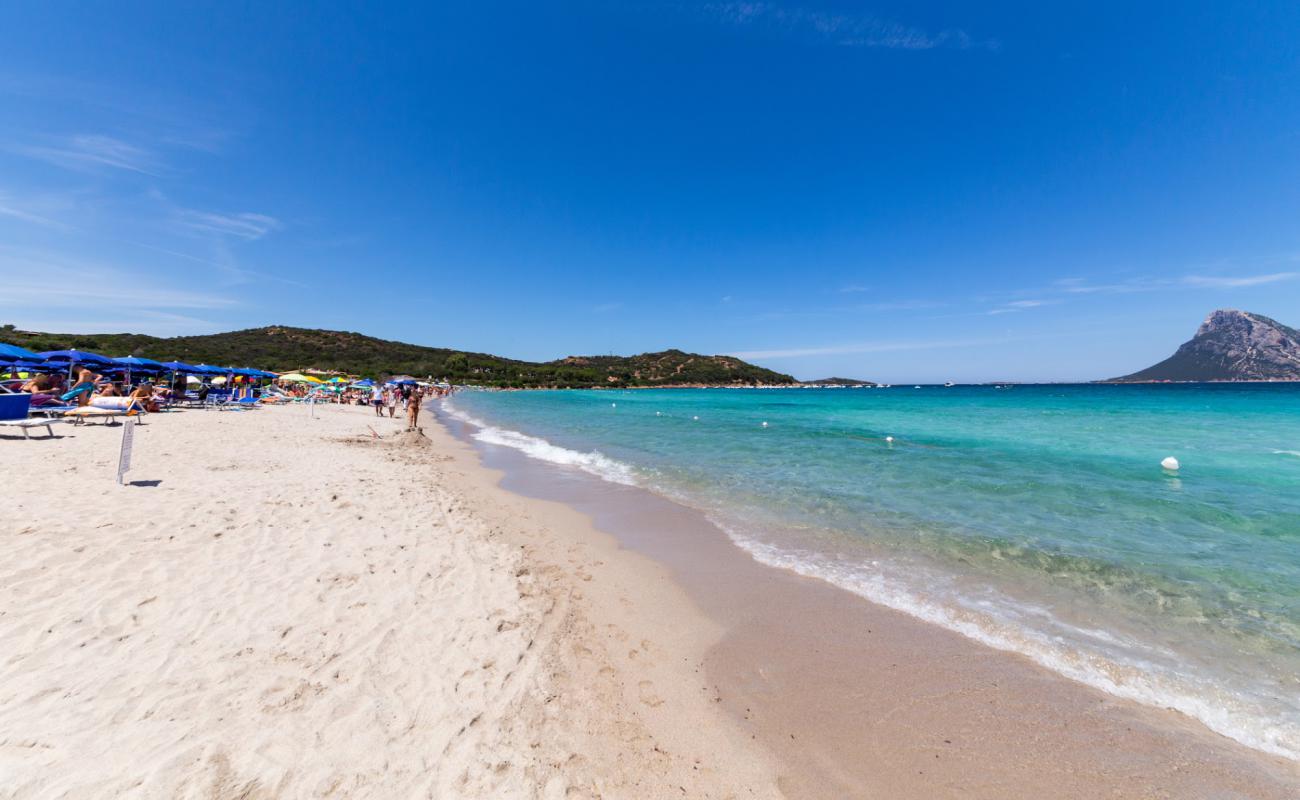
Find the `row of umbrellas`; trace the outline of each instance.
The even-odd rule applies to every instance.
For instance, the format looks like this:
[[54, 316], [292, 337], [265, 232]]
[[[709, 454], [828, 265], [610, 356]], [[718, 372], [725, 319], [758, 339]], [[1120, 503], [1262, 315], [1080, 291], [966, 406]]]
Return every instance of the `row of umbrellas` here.
[[[215, 376], [238, 375], [253, 378], [271, 378], [283, 381], [338, 386], [345, 384], [351, 387], [364, 388], [374, 387], [374, 382], [368, 379], [350, 383], [347, 379], [336, 377], [326, 380], [296, 372], [283, 375], [253, 368], [220, 367], [202, 364], [194, 365], [178, 361], [163, 362], [136, 356], [113, 358], [74, 349], [36, 353], [17, 346], [0, 342], [0, 362], [13, 368], [30, 370], [46, 368], [52, 365], [65, 365], [82, 364], [101, 369], [123, 369], [127, 371], [158, 373], [167, 372]], [[415, 379], [408, 376], [398, 376], [387, 383], [416, 383]]]
[[82, 364], [97, 368], [117, 368], [139, 372], [175, 372], [202, 375], [238, 375], [257, 378], [277, 378], [276, 373], [250, 368], [220, 367], [202, 364], [194, 365], [178, 361], [162, 362], [135, 356], [112, 358], [89, 352], [73, 349], [35, 353], [20, 347], [0, 342], [0, 362], [21, 369], [37, 369], [59, 364], [63, 365]]

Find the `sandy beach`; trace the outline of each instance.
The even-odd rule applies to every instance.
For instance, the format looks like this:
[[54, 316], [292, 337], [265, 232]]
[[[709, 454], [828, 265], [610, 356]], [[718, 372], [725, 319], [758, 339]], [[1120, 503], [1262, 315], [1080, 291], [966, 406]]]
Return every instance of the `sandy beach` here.
[[314, 419], [300, 406], [243, 413], [202, 411], [150, 416], [135, 436], [133, 486], [113, 483], [121, 428], [61, 425], [58, 440], [4, 441], [10, 477], [1, 493], [16, 525], [6, 528], [0, 582], [0, 795], [7, 798], [104, 797], [775, 797], [772, 763], [728, 720], [700, 675], [702, 657], [720, 630], [674, 622], [697, 614], [663, 569], [572, 522], [574, 512], [497, 491], [468, 451], [430, 429], [433, 439], [402, 433], [401, 425], [356, 406], [319, 408]]
[[4, 441], [8, 479], [0, 493], [9, 512], [0, 577], [0, 797], [436, 797], [978, 797], [1287, 798], [1300, 783], [1295, 764], [1244, 748], [1179, 715], [1122, 701], [820, 583], [756, 564], [692, 511], [648, 494], [472, 447], [429, 415], [421, 435], [355, 406], [292, 407], [240, 412], [196, 411], [149, 416], [137, 430], [130, 486], [113, 483], [121, 428], [62, 425], [55, 440]]

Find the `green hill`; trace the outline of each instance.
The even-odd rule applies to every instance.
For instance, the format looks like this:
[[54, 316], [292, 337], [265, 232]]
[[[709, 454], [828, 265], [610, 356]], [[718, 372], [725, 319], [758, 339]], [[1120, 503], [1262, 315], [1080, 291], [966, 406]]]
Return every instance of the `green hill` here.
[[562, 387], [566, 388], [683, 385], [763, 385], [796, 383], [792, 377], [749, 364], [734, 357], [697, 355], [675, 350], [631, 356], [573, 356], [555, 361], [539, 363], [509, 359], [493, 355], [422, 346], [378, 339], [357, 333], [274, 326], [208, 335], [163, 338], [137, 334], [68, 334], [21, 331], [8, 324], [0, 328], [0, 340], [38, 352], [74, 348], [111, 356], [135, 355], [155, 359], [234, 366], [249, 366], [278, 371], [313, 369], [376, 377], [397, 374], [450, 379], [454, 382], [504, 387]]

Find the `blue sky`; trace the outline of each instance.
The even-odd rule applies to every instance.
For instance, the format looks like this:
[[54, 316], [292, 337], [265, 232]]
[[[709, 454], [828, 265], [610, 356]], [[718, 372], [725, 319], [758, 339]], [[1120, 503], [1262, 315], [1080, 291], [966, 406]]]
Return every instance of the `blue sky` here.
[[402, 9], [396, 4], [88, 3], [72, 8], [23, 1], [0, 5], [0, 321], [40, 330], [203, 333], [275, 323], [352, 330], [393, 339], [536, 359], [669, 348], [732, 353], [807, 379], [832, 374], [892, 381], [1089, 379], [1130, 372], [1167, 356], [1214, 307], [1239, 307], [1300, 325], [1300, 4], [1290, 3], [1065, 4], [881, 3], [630, 3], [466, 3]]

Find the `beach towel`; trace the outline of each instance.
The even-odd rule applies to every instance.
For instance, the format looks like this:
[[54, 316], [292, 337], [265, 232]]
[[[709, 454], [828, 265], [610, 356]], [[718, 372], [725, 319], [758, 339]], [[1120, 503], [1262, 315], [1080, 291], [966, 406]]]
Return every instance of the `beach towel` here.
[[78, 397], [83, 394], [89, 394], [94, 388], [94, 384], [90, 382], [86, 382], [77, 385], [71, 390], [60, 397], [63, 402], [68, 402]]

